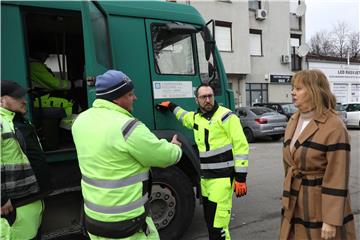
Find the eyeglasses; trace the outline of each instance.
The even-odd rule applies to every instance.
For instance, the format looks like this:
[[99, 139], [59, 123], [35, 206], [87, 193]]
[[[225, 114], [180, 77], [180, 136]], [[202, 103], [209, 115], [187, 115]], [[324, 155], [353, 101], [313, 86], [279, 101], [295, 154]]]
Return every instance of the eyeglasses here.
[[203, 101], [207, 99], [208, 97], [211, 101], [213, 99], [214, 95], [212, 94], [207, 94], [209, 95], [204, 95], [196, 97]]

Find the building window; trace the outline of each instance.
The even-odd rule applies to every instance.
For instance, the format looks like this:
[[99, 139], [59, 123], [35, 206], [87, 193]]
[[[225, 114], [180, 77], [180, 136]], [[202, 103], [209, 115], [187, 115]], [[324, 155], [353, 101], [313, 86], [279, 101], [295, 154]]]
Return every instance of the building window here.
[[253, 56], [263, 56], [262, 51], [262, 31], [260, 30], [250, 29], [250, 55]]
[[260, 83], [246, 83], [246, 105], [249, 106], [253, 106], [254, 103], [267, 103], [268, 101], [268, 84]]
[[296, 50], [301, 44], [301, 35], [293, 34], [292, 33], [290, 37], [291, 55], [291, 67], [292, 71], [298, 71], [302, 69], [302, 59], [301, 57], [297, 55]]
[[248, 0], [249, 9], [254, 10], [261, 9], [261, 1], [259, 0]]
[[215, 40], [219, 51], [226, 51], [231, 52], [232, 50], [232, 23], [230, 22], [219, 21], [215, 21]]

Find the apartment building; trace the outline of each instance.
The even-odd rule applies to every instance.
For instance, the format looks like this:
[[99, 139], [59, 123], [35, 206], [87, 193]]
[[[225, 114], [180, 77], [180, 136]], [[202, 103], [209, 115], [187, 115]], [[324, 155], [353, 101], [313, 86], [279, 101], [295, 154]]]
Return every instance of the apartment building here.
[[206, 21], [213, 20], [215, 32], [215, 40], [223, 61], [230, 85], [234, 92], [236, 106], [249, 106], [259, 102], [291, 102], [291, 88], [290, 79], [294, 73], [306, 67], [304, 57], [299, 57], [307, 53], [303, 51], [298, 55], [298, 47], [305, 42], [305, 8], [304, 2], [297, 0], [283, 0], [279, 1], [265, 0], [238, 0], [234, 1], [226, 0], [192, 1], [186, 0], [185, 3], [193, 6], [202, 14]]

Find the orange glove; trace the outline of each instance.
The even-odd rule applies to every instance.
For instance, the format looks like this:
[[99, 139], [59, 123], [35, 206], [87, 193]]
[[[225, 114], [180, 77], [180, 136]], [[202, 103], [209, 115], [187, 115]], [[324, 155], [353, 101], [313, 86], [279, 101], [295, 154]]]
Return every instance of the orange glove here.
[[156, 109], [161, 112], [166, 112], [164, 111], [168, 110], [169, 107], [171, 102], [169, 101], [164, 101], [156, 105]]
[[247, 187], [246, 183], [237, 182], [235, 179], [234, 184], [234, 191], [236, 195], [236, 197], [241, 197], [245, 195], [246, 195], [247, 191]]

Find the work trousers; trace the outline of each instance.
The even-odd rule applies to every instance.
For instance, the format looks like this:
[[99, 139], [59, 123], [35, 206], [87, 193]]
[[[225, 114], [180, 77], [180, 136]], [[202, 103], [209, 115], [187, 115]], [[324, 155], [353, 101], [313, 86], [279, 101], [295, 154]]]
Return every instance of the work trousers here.
[[5, 218], [1, 218], [1, 240], [19, 240], [32, 239], [37, 236], [38, 230], [41, 224], [42, 216], [44, 208], [43, 200], [38, 200], [28, 204], [17, 208], [12, 211], [16, 211], [16, 215], [15, 220], [10, 226], [9, 222]]
[[207, 225], [210, 240], [229, 240], [231, 239], [229, 230], [229, 226], [231, 214], [232, 202], [232, 196], [233, 192], [232, 179], [229, 177], [225, 178], [221, 178], [207, 179], [202, 178], [200, 180], [203, 203], [204, 214]]
[[[140, 231], [129, 237], [125, 238], [116, 238], [116, 240], [120, 240], [118, 239], [125, 240], [159, 240], [160, 238], [156, 228], [151, 217], [147, 217], [146, 220], [146, 221], [148, 228], [149, 233], [147, 234], [146, 234], [142, 231]], [[90, 237], [91, 240], [115, 240], [115, 238], [107, 238], [93, 235], [89, 233], [88, 233]]]

